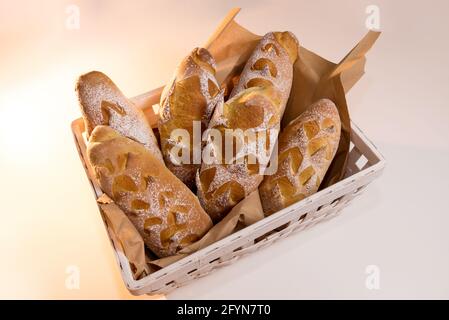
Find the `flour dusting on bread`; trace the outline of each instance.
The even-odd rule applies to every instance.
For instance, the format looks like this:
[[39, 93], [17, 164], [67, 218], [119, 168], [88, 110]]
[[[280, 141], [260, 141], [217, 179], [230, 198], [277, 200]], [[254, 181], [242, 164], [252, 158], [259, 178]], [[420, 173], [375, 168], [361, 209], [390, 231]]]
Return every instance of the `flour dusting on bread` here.
[[138, 108], [127, 98], [123, 94], [110, 78], [98, 71], [93, 71], [80, 76], [76, 85], [76, 91], [85, 123], [87, 133], [89, 136], [96, 126], [101, 125], [106, 125], [111, 127], [125, 136], [142, 144], [158, 158], [162, 161], [162, 156], [158, 144], [151, 127], [149, 125], [143, 112]]

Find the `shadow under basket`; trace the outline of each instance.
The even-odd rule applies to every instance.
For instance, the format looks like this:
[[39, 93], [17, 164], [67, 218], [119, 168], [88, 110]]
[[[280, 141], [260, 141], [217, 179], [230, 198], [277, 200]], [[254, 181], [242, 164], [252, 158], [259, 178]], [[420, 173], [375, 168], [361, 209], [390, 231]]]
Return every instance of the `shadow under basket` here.
[[[320, 191], [292, 205], [192, 254], [139, 280], [134, 280], [128, 260], [124, 254], [116, 248], [109, 234], [125, 285], [133, 295], [150, 294], [165, 294], [198, 278], [206, 275], [218, 268], [232, 263], [242, 256], [268, 246], [274, 242], [291, 234], [311, 227], [318, 223], [334, 217], [356, 197], [362, 193], [365, 187], [382, 173], [386, 163], [384, 158], [372, 143], [352, 121], [351, 143], [345, 178], [331, 186]], [[85, 131], [83, 119], [79, 118], [72, 122], [72, 130], [80, 157], [97, 199], [103, 193], [94, 179], [93, 171], [87, 161]], [[163, 88], [159, 88], [132, 99], [138, 107], [143, 109], [150, 123], [155, 124], [157, 119], [155, 112]], [[110, 229], [106, 227], [109, 233]]]

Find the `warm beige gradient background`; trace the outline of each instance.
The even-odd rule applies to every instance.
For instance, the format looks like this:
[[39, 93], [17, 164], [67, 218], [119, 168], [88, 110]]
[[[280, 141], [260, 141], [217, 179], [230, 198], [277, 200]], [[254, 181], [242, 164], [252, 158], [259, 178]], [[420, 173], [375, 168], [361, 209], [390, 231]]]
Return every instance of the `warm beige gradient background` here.
[[[243, 8], [237, 19], [241, 24], [260, 34], [273, 30], [289, 29], [296, 34], [304, 46], [334, 61], [338, 61], [365, 33], [366, 6], [373, 4], [380, 6], [382, 36], [368, 56], [367, 73], [347, 97], [352, 117], [383, 152], [389, 161], [386, 173], [337, 219], [307, 232], [289, 238], [175, 292], [167, 298], [449, 298], [449, 214], [447, 197], [449, 189], [449, 82], [448, 5], [447, 1], [206, 1], [112, 1], [108, 0], [38, 1], [0, 1], [0, 255], [0, 298], [133, 298], [124, 287], [101, 219], [71, 137], [70, 121], [80, 116], [73, 88], [78, 74], [94, 69], [107, 73], [130, 97], [164, 84], [170, 77], [178, 61], [195, 46], [203, 44], [227, 11], [235, 5]], [[66, 6], [72, 3], [81, 7], [81, 29], [73, 32], [65, 28]], [[365, 286], [365, 267], [372, 264], [377, 265], [381, 272], [380, 290], [369, 291]], [[65, 287], [66, 267], [77, 265], [80, 271], [80, 290], [69, 290]]]

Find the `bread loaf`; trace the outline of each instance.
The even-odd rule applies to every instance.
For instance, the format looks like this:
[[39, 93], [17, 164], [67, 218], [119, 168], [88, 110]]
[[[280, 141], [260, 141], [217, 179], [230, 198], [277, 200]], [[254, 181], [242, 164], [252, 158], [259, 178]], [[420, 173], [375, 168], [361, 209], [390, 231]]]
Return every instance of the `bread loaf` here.
[[142, 110], [138, 108], [128, 99], [123, 94], [110, 78], [98, 71], [93, 71], [79, 77], [76, 86], [76, 91], [85, 123], [87, 133], [88, 137], [97, 125], [106, 125], [111, 127], [116, 130], [121, 134], [142, 144], [158, 158], [162, 161], [162, 156], [158, 144], [151, 127], [148, 123]]
[[159, 257], [169, 256], [203, 236], [212, 225], [211, 220], [201, 207], [195, 195], [178, 179], [171, 173], [159, 159], [141, 144], [123, 136], [109, 126], [98, 126], [92, 131], [87, 150], [88, 157], [90, 164], [94, 169], [99, 183], [102, 189], [127, 215], [142, 236], [145, 244]]
[[338, 110], [333, 102], [327, 99], [321, 99], [312, 105], [303, 113], [287, 125], [280, 135], [278, 141], [278, 168], [276, 173], [272, 175], [266, 175], [259, 188], [259, 192], [265, 214], [269, 215], [305, 198], [317, 191], [334, 157], [339, 145], [341, 126]]
[[298, 56], [298, 42], [293, 33], [287, 31], [285, 32], [272, 32], [268, 33], [262, 38], [247, 62], [238, 80], [238, 84], [233, 89], [230, 95], [230, 99], [247, 88], [258, 86], [261, 87], [274, 86], [280, 93], [284, 109], [290, 93], [293, 73], [293, 65]]
[[[220, 159], [219, 163], [203, 163], [196, 179], [199, 200], [214, 222], [221, 220], [229, 211], [232, 207], [258, 187], [263, 178], [263, 164], [259, 156], [261, 151], [257, 145], [257, 140], [246, 137], [236, 138], [241, 140], [241, 148], [235, 147], [233, 156], [225, 158], [226, 154], [223, 150], [225, 132], [230, 129], [234, 132], [240, 130], [260, 136], [270, 136], [272, 130], [278, 131], [280, 121], [288, 99], [291, 87], [293, 74], [293, 64], [297, 57], [298, 45], [296, 38], [289, 32], [267, 33], [261, 40], [250, 57], [239, 79], [238, 85], [232, 90], [230, 99], [225, 103], [217, 106], [209, 125], [209, 129], [219, 130], [223, 140], [217, 141], [212, 136], [212, 130], [208, 136], [208, 146], [214, 155]], [[269, 157], [275, 141], [270, 141], [264, 151]]]
[[[195, 175], [200, 166], [201, 160], [201, 136], [203, 132], [207, 127], [216, 104], [222, 97], [215, 75], [215, 62], [213, 58], [207, 50], [202, 48], [195, 48], [181, 63], [178, 67], [172, 81], [165, 87], [160, 99], [159, 126], [162, 153], [167, 167], [182, 181], [191, 188], [195, 183]], [[176, 154], [172, 154], [177, 141], [170, 137], [174, 129], [185, 129], [189, 134], [190, 140], [187, 145], [176, 148]], [[189, 159], [188, 163], [181, 163], [172, 157], [178, 156], [178, 152], [185, 152], [189, 155]], [[195, 120], [200, 129], [198, 142], [193, 140], [193, 124]], [[193, 155], [195, 151], [199, 151], [199, 156], [196, 160]]]

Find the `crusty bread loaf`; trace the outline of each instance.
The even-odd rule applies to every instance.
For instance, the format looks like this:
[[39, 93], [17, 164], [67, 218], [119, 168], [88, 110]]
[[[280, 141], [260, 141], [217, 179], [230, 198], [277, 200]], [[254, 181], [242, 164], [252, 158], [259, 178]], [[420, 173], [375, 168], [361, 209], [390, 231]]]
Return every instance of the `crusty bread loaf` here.
[[[195, 175], [200, 166], [201, 160], [201, 139], [198, 139], [198, 143], [193, 141], [193, 122], [197, 121], [201, 130], [199, 138], [207, 127], [215, 106], [220, 99], [223, 99], [217, 81], [214, 76], [216, 67], [214, 59], [206, 49], [202, 48], [195, 48], [179, 65], [171, 82], [165, 87], [160, 99], [159, 126], [162, 153], [167, 167], [182, 181], [191, 188], [195, 183]], [[171, 138], [172, 131], [178, 129], [184, 129], [189, 133], [190, 139], [190, 144], [186, 146], [182, 146], [175, 149], [173, 147], [177, 144], [177, 140]], [[179, 156], [179, 152], [186, 152], [189, 156], [189, 163], [180, 163], [174, 159], [172, 153], [176, 150], [175, 156]], [[199, 151], [199, 159], [194, 158], [193, 154], [195, 150]]]
[[278, 140], [278, 168], [276, 173], [272, 175], [266, 175], [259, 188], [260, 196], [265, 214], [269, 215], [305, 198], [317, 191], [334, 157], [339, 145], [341, 126], [338, 110], [333, 102], [327, 99], [321, 99], [312, 105], [303, 113], [287, 125], [281, 133]]
[[268, 33], [262, 38], [247, 62], [239, 78], [238, 84], [233, 89], [229, 98], [231, 98], [246, 89], [255, 86], [274, 86], [280, 93], [284, 108], [290, 94], [293, 72], [293, 65], [298, 56], [298, 42], [293, 33], [287, 31], [285, 32], [272, 32]]
[[[249, 59], [239, 79], [238, 85], [233, 89], [230, 99], [225, 103], [217, 106], [209, 125], [209, 129], [217, 129], [224, 138], [226, 129], [249, 131], [260, 136], [269, 136], [272, 130], [278, 131], [280, 121], [288, 99], [291, 87], [293, 74], [293, 64], [297, 57], [298, 45], [296, 38], [289, 32], [269, 33], [262, 38]], [[263, 171], [264, 161], [260, 161], [257, 145], [257, 141], [243, 138], [240, 150], [234, 150], [233, 157], [224, 158], [225, 153], [222, 149], [224, 139], [216, 142], [209, 132], [208, 145], [215, 155], [220, 154], [221, 163], [203, 163], [196, 179], [198, 191], [198, 196], [203, 207], [215, 222], [223, 218], [233, 206], [257, 188], [263, 178]], [[274, 145], [274, 141], [264, 146], [266, 154], [270, 155]]]
[[142, 236], [145, 243], [154, 253], [160, 257], [172, 255], [177, 251], [202, 237], [212, 225], [211, 221], [200, 205], [196, 196], [178, 179], [147, 149], [143, 145], [121, 135], [110, 127], [106, 126], [97, 126], [91, 134], [87, 150], [89, 162], [94, 169], [99, 183], [102, 189], [127, 215]]
[[162, 156], [156, 139], [152, 130], [145, 117], [143, 111], [138, 108], [128, 99], [123, 94], [110, 78], [98, 71], [92, 71], [79, 77], [76, 86], [76, 91], [83, 116], [88, 137], [97, 125], [107, 125], [118, 131], [122, 135], [141, 143], [157, 157], [162, 161]]

